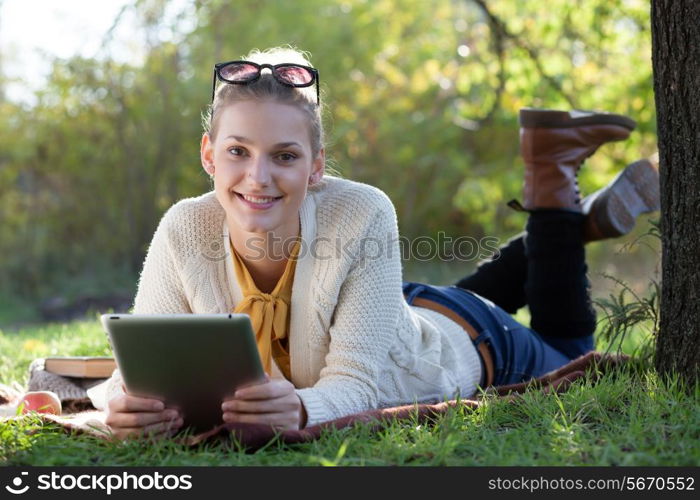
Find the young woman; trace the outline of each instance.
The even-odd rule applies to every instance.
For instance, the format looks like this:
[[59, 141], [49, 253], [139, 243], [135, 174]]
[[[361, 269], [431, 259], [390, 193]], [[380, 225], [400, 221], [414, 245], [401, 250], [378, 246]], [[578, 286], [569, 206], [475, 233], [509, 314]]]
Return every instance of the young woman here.
[[[324, 174], [324, 153], [318, 73], [300, 53], [285, 48], [251, 53], [245, 60], [216, 64], [213, 80], [213, 98], [201, 142], [201, 163], [215, 185], [212, 192], [176, 203], [164, 215], [153, 237], [139, 282], [133, 313], [247, 313], [251, 317], [262, 362], [269, 376], [265, 383], [239, 389], [232, 400], [222, 402], [222, 421], [268, 424], [281, 429], [296, 429], [377, 407], [472, 396], [479, 386], [517, 382], [546, 373], [593, 348], [595, 317], [589, 298], [583, 243], [628, 232], [638, 212], [653, 208], [644, 197], [653, 187], [654, 168], [646, 161], [630, 165], [614, 183], [581, 203], [574, 176], [583, 160], [605, 142], [627, 138], [635, 123], [623, 116], [599, 113], [578, 114], [523, 109], [521, 142], [526, 166], [524, 209], [530, 212], [526, 233], [509, 242], [500, 254], [452, 287], [403, 282], [395, 210], [387, 195], [372, 186]], [[127, 395], [116, 371], [108, 386], [107, 423], [120, 438], [135, 434], [172, 432], [183, 424], [178, 413], [159, 402]], [[527, 304], [531, 309], [533, 330], [517, 323], [508, 314]]]

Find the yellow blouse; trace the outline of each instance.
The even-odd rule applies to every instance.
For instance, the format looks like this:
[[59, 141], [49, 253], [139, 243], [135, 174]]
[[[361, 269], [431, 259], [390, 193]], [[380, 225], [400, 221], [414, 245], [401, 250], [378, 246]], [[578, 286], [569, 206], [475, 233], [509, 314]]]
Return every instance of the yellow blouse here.
[[271, 366], [273, 357], [286, 379], [291, 379], [290, 360], [288, 350], [288, 338], [290, 309], [294, 272], [300, 244], [297, 240], [292, 250], [284, 271], [272, 292], [268, 294], [260, 291], [251, 276], [244, 262], [232, 246], [234, 266], [238, 282], [244, 299], [234, 308], [233, 313], [244, 313], [249, 315], [256, 338], [256, 342], [265, 373], [271, 374]]

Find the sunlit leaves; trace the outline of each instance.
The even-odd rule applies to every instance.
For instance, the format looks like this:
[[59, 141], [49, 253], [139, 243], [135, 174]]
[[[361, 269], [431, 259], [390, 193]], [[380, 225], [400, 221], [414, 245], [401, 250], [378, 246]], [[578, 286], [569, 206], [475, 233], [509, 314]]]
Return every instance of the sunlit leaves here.
[[[252, 49], [290, 44], [309, 52], [321, 75], [322, 102], [327, 106], [328, 155], [343, 175], [375, 185], [387, 192], [397, 207], [401, 229], [408, 237], [445, 231], [452, 234], [511, 233], [522, 224], [502, 203], [520, 193], [523, 171], [518, 149], [518, 110], [524, 106], [594, 108], [628, 114], [639, 122], [638, 130], [625, 142], [606, 146], [588, 161], [579, 178], [584, 194], [603, 185], [626, 163], [655, 152], [655, 119], [651, 77], [649, 14], [646, 0], [549, 0], [545, 3], [510, 0], [308, 0], [296, 2], [224, 1], [192, 1], [141, 0], [133, 2], [138, 57], [125, 64], [106, 59], [55, 60], [49, 83], [39, 92], [36, 108], [30, 110], [0, 102], [0, 215], [0, 249], [6, 257], [0, 265], [8, 281], [21, 281], [24, 293], [38, 293], [60, 270], [68, 275], [83, 272], [91, 262], [128, 263], [132, 273], [138, 273], [147, 244], [163, 211], [175, 201], [210, 189], [199, 163], [200, 113], [208, 103], [212, 63], [240, 57]], [[28, 259], [35, 264], [26, 272]]]

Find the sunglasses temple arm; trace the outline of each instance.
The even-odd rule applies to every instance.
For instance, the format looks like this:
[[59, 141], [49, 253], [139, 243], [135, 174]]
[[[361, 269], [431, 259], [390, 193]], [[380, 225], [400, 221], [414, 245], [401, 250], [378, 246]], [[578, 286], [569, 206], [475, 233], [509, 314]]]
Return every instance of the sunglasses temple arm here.
[[212, 103], [213, 103], [215, 95], [216, 80], [217, 78], [216, 69], [215, 67], [213, 71], [212, 86]]

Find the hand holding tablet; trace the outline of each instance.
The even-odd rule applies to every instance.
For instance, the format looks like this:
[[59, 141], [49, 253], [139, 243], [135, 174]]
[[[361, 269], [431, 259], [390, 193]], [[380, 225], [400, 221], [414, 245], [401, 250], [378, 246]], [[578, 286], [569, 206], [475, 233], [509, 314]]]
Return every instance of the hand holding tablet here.
[[[222, 402], [232, 398], [237, 388], [266, 381], [248, 315], [239, 314], [195, 314], [149, 315], [108, 314], [100, 316], [103, 326], [108, 335], [128, 394], [116, 398], [109, 403], [110, 411], [122, 414], [133, 413], [134, 427], [144, 427], [155, 432], [176, 428], [180, 418], [184, 427], [192, 427], [194, 431], [202, 431], [222, 423]], [[154, 400], [162, 401], [163, 406], [156, 409]]]

